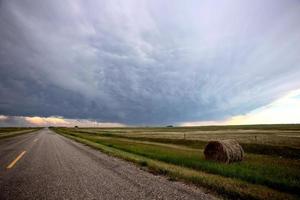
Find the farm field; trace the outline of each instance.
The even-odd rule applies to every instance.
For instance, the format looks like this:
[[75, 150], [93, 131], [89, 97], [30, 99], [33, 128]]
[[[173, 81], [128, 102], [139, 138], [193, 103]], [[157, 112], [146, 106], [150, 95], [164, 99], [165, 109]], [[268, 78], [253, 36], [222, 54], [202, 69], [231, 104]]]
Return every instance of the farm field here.
[[8, 128], [4, 127], [6, 128], [0, 128], [0, 139], [2, 139], [12, 137], [23, 134], [33, 132], [38, 130], [41, 128], [35, 128], [29, 127], [31, 128], [17, 127], [6, 127]]
[[[152, 172], [169, 176], [170, 180], [180, 180], [207, 188], [225, 197], [247, 199], [295, 199], [300, 198], [300, 125], [247, 125], [243, 126], [210, 126], [198, 127], [134, 128], [53, 128], [53, 130], [65, 136], [86, 144], [109, 154], [131, 161]], [[204, 160], [203, 150], [208, 141], [219, 139], [236, 139], [242, 146], [245, 152], [245, 159], [241, 162], [229, 164], [224, 164]]]

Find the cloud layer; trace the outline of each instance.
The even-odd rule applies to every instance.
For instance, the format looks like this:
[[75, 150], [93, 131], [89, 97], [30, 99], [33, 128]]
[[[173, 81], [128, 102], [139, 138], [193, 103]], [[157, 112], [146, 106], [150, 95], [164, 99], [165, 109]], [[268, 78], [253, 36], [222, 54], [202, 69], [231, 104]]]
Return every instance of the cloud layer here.
[[234, 115], [242, 114], [269, 103], [285, 94], [289, 91], [300, 87], [300, 2], [295, 0], [277, 1], [217, 1], [191, 1], [183, 3], [182, 1], [124, 1], [72, 0], [66, 1], [10, 0], [0, 2], [0, 114], [10, 116], [39, 116], [43, 117], [56, 116], [73, 119], [91, 119], [103, 122], [113, 122], [129, 124], [158, 124], [175, 123], [187, 121], [218, 120]]

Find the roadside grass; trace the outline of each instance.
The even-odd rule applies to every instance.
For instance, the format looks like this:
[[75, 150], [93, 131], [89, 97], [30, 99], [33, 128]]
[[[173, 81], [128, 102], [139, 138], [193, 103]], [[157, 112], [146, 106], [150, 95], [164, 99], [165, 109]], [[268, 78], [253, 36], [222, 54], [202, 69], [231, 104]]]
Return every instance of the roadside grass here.
[[0, 139], [3, 139], [16, 136], [19, 135], [33, 132], [38, 130], [41, 128], [20, 128], [11, 127], [7, 128], [0, 128]]
[[277, 165], [269, 165], [265, 162], [259, 163], [252, 163], [246, 160], [241, 163], [234, 163], [230, 165], [207, 161], [204, 158], [201, 150], [190, 150], [190, 151], [174, 148], [166, 147], [150, 144], [143, 144], [136, 141], [123, 141], [116, 138], [110, 138], [87, 136], [79, 134], [72, 135], [93, 141], [105, 145], [109, 145], [115, 148], [135, 154], [170, 163], [195, 169], [205, 171], [209, 173], [217, 174], [228, 177], [237, 178], [252, 183], [266, 185], [273, 188], [284, 191], [294, 193], [300, 192], [300, 175], [298, 170], [291, 169], [287, 166], [282, 167], [278, 162]]
[[59, 129], [55, 129], [53, 130], [67, 137], [90, 146], [108, 154], [133, 162], [143, 167], [147, 167], [149, 171], [153, 173], [166, 175], [172, 180], [180, 180], [210, 189], [225, 197], [233, 199], [297, 199], [297, 196], [283, 192], [278, 191], [262, 185], [253, 184], [242, 180], [222, 176], [205, 172], [201, 170], [197, 170], [186, 167], [179, 165], [172, 164], [154, 159], [144, 156], [133, 153], [116, 148], [116, 144], [103, 144], [96, 140], [94, 140], [89, 136], [86, 138], [81, 137], [77, 134], [65, 130]]
[[3, 133], [5, 133], [17, 131], [21, 131], [27, 128], [15, 127], [3, 127], [1, 128], [0, 129], [0, 134]]
[[112, 138], [89, 134], [80, 133], [68, 130], [69, 129], [56, 129], [56, 131], [79, 138], [86, 139], [94, 143], [96, 143], [137, 155], [183, 167], [212, 174], [220, 175], [223, 177], [229, 177], [235, 180], [239, 180], [254, 184], [263, 185], [281, 191], [299, 195], [300, 187], [300, 172], [299, 174], [300, 165], [299, 161], [290, 159], [279, 159], [275, 157], [249, 154], [246, 155], [246, 160], [240, 163], [236, 163], [228, 165], [207, 161], [203, 158], [202, 150], [173, 148], [160, 145], [150, 144], [145, 144], [135, 140], [131, 141], [127, 139], [114, 137]]

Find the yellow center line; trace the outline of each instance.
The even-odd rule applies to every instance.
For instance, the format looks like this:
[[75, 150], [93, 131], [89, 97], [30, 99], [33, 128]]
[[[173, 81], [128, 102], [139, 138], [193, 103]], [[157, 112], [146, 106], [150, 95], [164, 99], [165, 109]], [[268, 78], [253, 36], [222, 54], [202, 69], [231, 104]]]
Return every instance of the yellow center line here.
[[21, 159], [26, 152], [27, 151], [22, 151], [24, 152], [20, 152], [22, 153], [18, 155], [15, 160], [12, 161], [7, 167], [7, 169], [9, 169], [13, 167], [17, 162], [17, 161]]

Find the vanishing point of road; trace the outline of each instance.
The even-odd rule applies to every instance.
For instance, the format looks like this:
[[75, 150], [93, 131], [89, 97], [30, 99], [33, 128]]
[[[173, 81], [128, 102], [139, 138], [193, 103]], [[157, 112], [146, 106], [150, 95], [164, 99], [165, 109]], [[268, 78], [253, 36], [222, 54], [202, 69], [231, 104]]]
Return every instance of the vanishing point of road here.
[[46, 128], [36, 132], [22, 135], [11, 138], [0, 140], [0, 199], [3, 200], [9, 199], [13, 200], [26, 199], [88, 199], [187, 199], [216, 199], [211, 195], [206, 193], [199, 188], [174, 181], [168, 181], [166, 177], [156, 176], [140, 169], [136, 166], [128, 162], [107, 155], [84, 145], [71, 140], [55, 133]]

